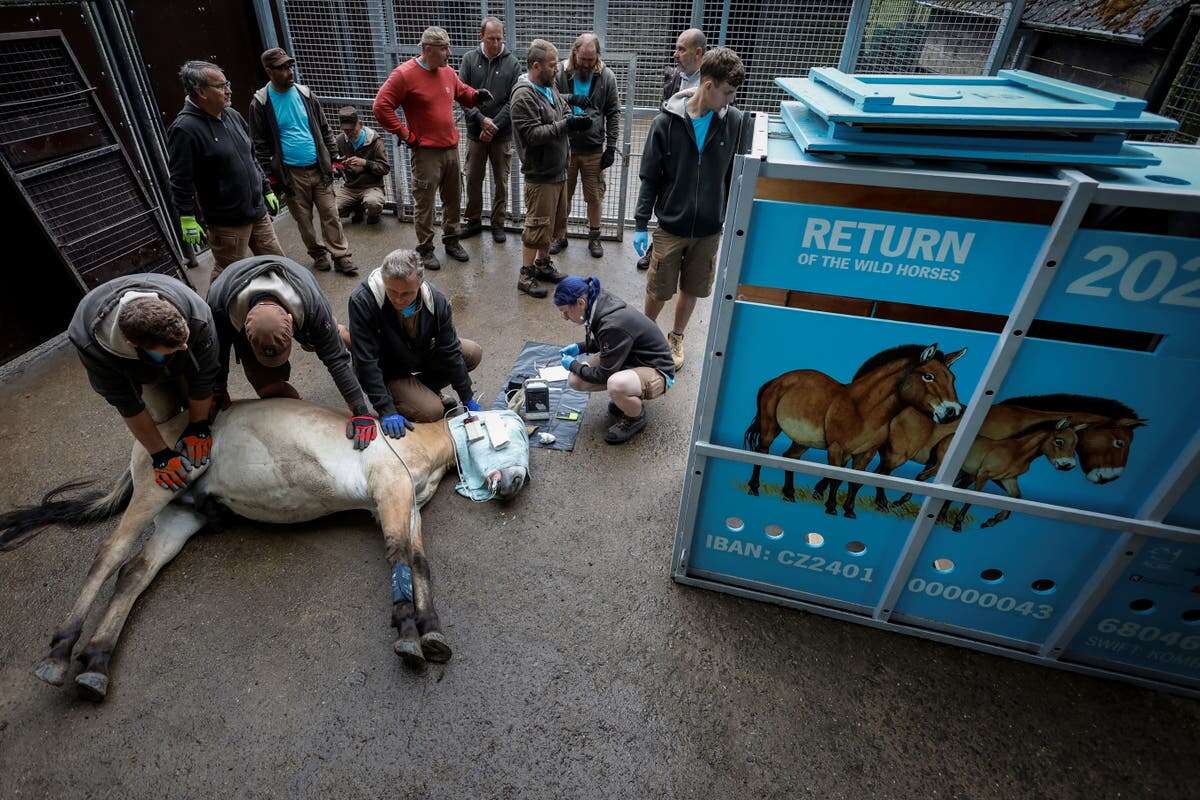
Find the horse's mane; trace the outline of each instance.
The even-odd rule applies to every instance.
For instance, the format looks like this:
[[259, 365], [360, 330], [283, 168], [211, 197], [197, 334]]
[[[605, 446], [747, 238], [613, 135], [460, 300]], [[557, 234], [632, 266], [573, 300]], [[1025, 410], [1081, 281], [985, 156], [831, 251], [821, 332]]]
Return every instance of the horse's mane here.
[[1125, 418], [1138, 418], [1138, 414], [1122, 402], [1112, 399], [1065, 393], [1015, 397], [1000, 401], [997, 405], [1008, 406], [1018, 406], [1041, 411], [1064, 412], [1064, 416], [1069, 416], [1070, 412], [1083, 413], [1090, 413], [1114, 419]]
[[1019, 438], [1036, 432], [1056, 429], [1061, 419], [1047, 419], [1032, 424], [1019, 431], [1008, 438]]
[[[907, 344], [891, 348], [880, 352], [867, 359], [858, 369], [851, 380], [857, 380], [867, 373], [890, 362], [903, 359], [907, 359], [915, 362], [929, 345], [915, 344]], [[934, 355], [934, 360], [944, 360], [944, 354], [941, 350], [937, 350]]]

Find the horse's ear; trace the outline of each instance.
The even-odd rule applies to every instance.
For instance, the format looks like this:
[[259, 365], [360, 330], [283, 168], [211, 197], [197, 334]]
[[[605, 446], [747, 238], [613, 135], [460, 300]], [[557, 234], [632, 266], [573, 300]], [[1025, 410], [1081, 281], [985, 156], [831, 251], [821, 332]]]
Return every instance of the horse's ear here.
[[945, 355], [943, 363], [947, 366], [951, 365], [965, 354], [968, 349], [965, 347], [957, 351]]
[[938, 350], [938, 343], [933, 343], [922, 352], [920, 358], [920, 363], [925, 363], [934, 357]]
[[1114, 421], [1113, 426], [1120, 428], [1128, 428], [1132, 429], [1145, 426], [1149, 424], [1149, 420], [1142, 418], [1121, 418]]
[[1072, 424], [1069, 418], [1064, 418], [1057, 421], [1055, 428], [1056, 431], [1061, 431], [1066, 429]]

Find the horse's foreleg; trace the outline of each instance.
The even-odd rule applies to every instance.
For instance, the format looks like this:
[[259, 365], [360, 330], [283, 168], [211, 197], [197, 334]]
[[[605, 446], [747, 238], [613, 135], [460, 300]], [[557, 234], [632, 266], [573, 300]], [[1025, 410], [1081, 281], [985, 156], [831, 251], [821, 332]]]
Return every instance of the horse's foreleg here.
[[758, 497], [759, 493], [761, 465], [755, 464], [752, 467], [752, 471], [751, 476], [747, 484], [747, 490], [749, 495]]
[[74, 605], [52, 636], [49, 653], [34, 666], [34, 673], [38, 678], [53, 685], [61, 685], [65, 680], [72, 651], [80, 635], [83, 624], [100, 589], [107, 580], [128, 558], [134, 543], [142, 530], [173, 498], [172, 493], [155, 485], [147, 470], [135, 469], [133, 496], [116, 529], [111, 533], [98, 550]]
[[[824, 509], [826, 514], [836, 516], [836, 504], [838, 491], [841, 484], [841, 480], [830, 479], [828, 493], [825, 499]], [[827, 462], [832, 466], [842, 467], [846, 465], [848, 457], [844, 452], [844, 448], [840, 445], [831, 443], [827, 450]]]
[[109, 682], [109, 663], [123, 627], [134, 604], [164, 566], [176, 556], [188, 539], [203, 527], [206, 521], [204, 516], [191, 509], [170, 504], [159, 512], [155, 520], [155, 530], [139, 554], [121, 567], [113, 596], [95, 633], [77, 657], [84, 669], [75, 679], [80, 695], [88, 700], [99, 701], [104, 699]]
[[441, 631], [440, 620], [435, 609], [429, 563], [426, 557], [421, 518], [417, 515], [410, 537], [410, 546], [417, 628], [419, 633], [422, 650], [427, 660], [436, 663], [444, 663], [450, 660], [452, 654], [450, 646]]
[[[996, 481], [1005, 491], [1010, 497], [1017, 498], [1022, 497], [1017, 479], [1015, 477], [1003, 479]], [[1001, 510], [983, 523], [981, 527], [986, 528], [995, 526], [1006, 520], [1011, 516], [1011, 512], [1007, 510]]]
[[[847, 498], [843, 505], [843, 513], [846, 518], [856, 518], [856, 514], [854, 510], [857, 495], [860, 491], [863, 484], [851, 482], [848, 486], [848, 491]], [[875, 456], [875, 451], [871, 450], [866, 452], [855, 455], [852, 459], [851, 466], [854, 470], [864, 470], [870, 461]]]

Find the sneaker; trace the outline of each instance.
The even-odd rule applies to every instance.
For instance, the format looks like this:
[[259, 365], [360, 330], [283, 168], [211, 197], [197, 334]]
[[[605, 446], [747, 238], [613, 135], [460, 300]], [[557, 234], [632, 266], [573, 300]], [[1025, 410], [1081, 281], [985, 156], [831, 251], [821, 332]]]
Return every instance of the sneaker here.
[[313, 261], [313, 270], [325, 272], [330, 271], [333, 267], [332, 257], [327, 253], [324, 253]]
[[604, 254], [603, 248], [600, 241], [600, 231], [597, 229], [590, 229], [589, 234], [588, 251], [593, 258], [602, 258]]
[[608, 429], [605, 438], [606, 443], [615, 445], [628, 442], [646, 427], [646, 415], [644, 409], [642, 414], [635, 418], [624, 416], [620, 417], [617, 422]]
[[351, 256], [348, 255], [334, 260], [334, 267], [337, 272], [349, 276], [353, 276], [358, 274], [357, 268], [353, 261]]
[[364, 213], [362, 209], [358, 207], [353, 213], [350, 218], [350, 223], [359, 223], [363, 222], [364, 217]]
[[479, 234], [482, 230], [481, 220], [466, 220], [460, 228], [459, 237], [461, 239], [470, 238]]
[[436, 257], [431, 248], [429, 251], [425, 252], [418, 251], [421, 258], [424, 269], [432, 271], [440, 270], [441, 266], [440, 262]]
[[493, 226], [491, 229], [491, 235], [494, 242], [499, 243], [504, 243], [506, 240], [506, 233], [502, 226]]
[[535, 276], [534, 267], [521, 267], [517, 285], [518, 290], [534, 298], [543, 298], [547, 296], [547, 289], [539, 284]]
[[459, 242], [457, 237], [449, 237], [443, 239], [443, 245], [446, 253], [449, 257], [461, 262], [465, 262], [469, 261], [469, 255]]
[[557, 255], [566, 249], [568, 245], [568, 241], [566, 237], [552, 242], [549, 248], [549, 253], [552, 255]]
[[677, 373], [680, 370], [684, 362], [685, 358], [683, 347], [683, 342], [684, 338], [683, 334], [679, 334], [672, 332], [667, 337], [672, 357], [674, 364], [674, 368]]
[[559, 272], [555, 267], [552, 260], [548, 258], [535, 260], [533, 267], [534, 276], [539, 280], [557, 284], [566, 277], [563, 273]]

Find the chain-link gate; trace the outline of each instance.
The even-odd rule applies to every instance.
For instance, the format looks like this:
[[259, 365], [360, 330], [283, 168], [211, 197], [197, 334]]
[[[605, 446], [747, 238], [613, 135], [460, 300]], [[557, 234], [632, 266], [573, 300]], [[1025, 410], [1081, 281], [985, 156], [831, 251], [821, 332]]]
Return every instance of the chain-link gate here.
[[1170, 89], [1159, 112], [1180, 122], [1179, 130], [1155, 138], [1160, 141], [1164, 141], [1188, 144], [1200, 144], [1200, 35], [1196, 35], [1188, 53], [1175, 76]]
[[[742, 109], [775, 112], [784, 96], [772, 83], [777, 75], [804, 75], [815, 66], [838, 66], [846, 71], [912, 73], [993, 74], [1013, 34], [1023, 2], [1008, 0], [661, 0], [653, 4], [638, 0], [445, 0], [278, 0], [285, 46], [296, 59], [299, 78], [318, 94], [333, 125], [338, 105], [355, 105], [364, 123], [378, 128], [370, 112], [375, 92], [395, 65], [416, 54], [420, 34], [429, 24], [446, 28], [451, 38], [451, 66], [456, 68], [463, 54], [477, 46], [481, 19], [489, 14], [504, 21], [508, 48], [521, 57], [530, 39], [543, 38], [555, 43], [564, 62], [576, 35], [590, 29], [600, 34], [603, 60], [615, 72], [625, 113], [620, 141], [623, 156], [608, 174], [602, 229], [605, 238], [619, 238], [633, 216], [638, 188], [638, 168], [650, 122], [659, 109], [665, 68], [672, 65], [676, 35], [691, 26], [703, 30], [710, 46], [729, 46], [740, 54], [748, 73], [735, 102]], [[412, 218], [407, 151], [388, 136], [393, 170], [387, 194], [402, 220]], [[510, 178], [509, 225], [519, 225], [522, 218], [520, 168], [515, 157]], [[583, 235], [587, 228], [581, 190], [576, 190], [568, 231]], [[460, 156], [465, 168], [467, 139], [460, 109], [454, 110], [461, 130]], [[491, 173], [484, 180], [484, 209], [491, 208]]]

